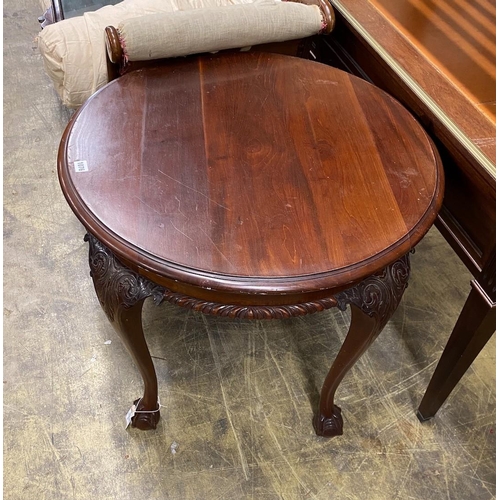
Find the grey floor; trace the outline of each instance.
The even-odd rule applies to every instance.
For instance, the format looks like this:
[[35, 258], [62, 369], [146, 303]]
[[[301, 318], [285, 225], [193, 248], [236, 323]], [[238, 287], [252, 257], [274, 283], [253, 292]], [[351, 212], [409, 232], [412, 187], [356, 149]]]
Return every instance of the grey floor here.
[[345, 421], [344, 436], [332, 439], [316, 438], [311, 425], [312, 407], [323, 379], [345, 335], [350, 313], [327, 312], [293, 320], [268, 322], [230, 321], [207, 317], [168, 305], [145, 305], [144, 325], [158, 373], [163, 414], [157, 431], [124, 430], [125, 412], [141, 390], [141, 379], [98, 304], [88, 272], [84, 231], [66, 203], [57, 184], [56, 161], [58, 142], [69, 116], [58, 100], [44, 71], [36, 46], [38, 1], [6, 0], [4, 8], [4, 499], [11, 499], [293, 499], [477, 499], [490, 499], [495, 497], [495, 342], [491, 340], [434, 420], [421, 425], [414, 414], [468, 292], [470, 275], [434, 228], [424, 239], [413, 257], [413, 277], [401, 305], [380, 337], [345, 379], [337, 395]]

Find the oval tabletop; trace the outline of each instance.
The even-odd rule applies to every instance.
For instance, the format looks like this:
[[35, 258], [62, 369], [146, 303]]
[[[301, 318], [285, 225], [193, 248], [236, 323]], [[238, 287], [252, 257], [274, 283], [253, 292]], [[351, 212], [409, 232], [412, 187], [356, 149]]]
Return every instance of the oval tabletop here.
[[443, 196], [442, 168], [433, 145], [414, 118], [390, 96], [362, 80], [325, 65], [293, 57], [254, 52], [194, 57], [175, 61], [168, 65], [134, 71], [112, 82], [91, 97], [72, 120], [62, 139], [59, 155], [59, 175], [66, 199], [87, 229], [122, 258], [159, 277], [211, 289], [265, 293], [308, 292], [335, 288], [365, 277], [407, 253], [432, 225]]

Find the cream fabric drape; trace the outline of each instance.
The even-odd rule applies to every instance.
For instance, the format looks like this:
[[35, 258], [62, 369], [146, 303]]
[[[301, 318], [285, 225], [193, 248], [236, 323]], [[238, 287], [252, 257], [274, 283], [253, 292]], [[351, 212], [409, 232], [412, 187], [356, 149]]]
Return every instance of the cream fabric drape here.
[[105, 53], [104, 30], [108, 25], [116, 26], [123, 20], [145, 15], [208, 8], [238, 4], [251, 3], [252, 0], [125, 0], [114, 6], [106, 6], [94, 12], [86, 13], [82, 16], [61, 21], [46, 27], [38, 36], [38, 46], [41, 53], [45, 69], [64, 105], [73, 108], [79, 107], [94, 92], [107, 83], [107, 74]]

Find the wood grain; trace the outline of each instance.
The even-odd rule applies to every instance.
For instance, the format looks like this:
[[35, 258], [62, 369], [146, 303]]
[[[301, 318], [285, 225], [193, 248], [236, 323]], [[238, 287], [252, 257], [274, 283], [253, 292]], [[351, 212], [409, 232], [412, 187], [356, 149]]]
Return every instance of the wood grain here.
[[[377, 44], [376, 48], [371, 47], [363, 36], [357, 33], [357, 28], [351, 27], [357, 39], [355, 48], [347, 47], [355, 53], [354, 59], [361, 61], [360, 65], [367, 74], [373, 74], [373, 64], [363, 60], [363, 53], [378, 53], [382, 50], [400, 66], [422, 90], [444, 110], [448, 118], [494, 163], [496, 158], [496, 130], [492, 117], [484, 114], [484, 107], [479, 105], [477, 99], [473, 98], [471, 93], [465, 91], [464, 85], [458, 82], [457, 77], [450, 79], [450, 74], [446, 69], [447, 60], [438, 60], [435, 55], [430, 58], [430, 54], [422, 50], [422, 43], [418, 42], [416, 32], [413, 37], [409, 37], [409, 31], [403, 30], [398, 22], [375, 3], [368, 0], [331, 0], [334, 6], [349, 14], [348, 26], [354, 19]], [[425, 102], [408, 102], [412, 97], [397, 96], [420, 116], [425, 116], [434, 133], [442, 140], [451, 133], [428, 108]], [[405, 86], [399, 74], [388, 75], [394, 70], [388, 68], [385, 60], [378, 61], [381, 67], [374, 71], [380, 75], [375, 84], [387, 89], [387, 80], [391, 78], [396, 81], [394, 85]], [[455, 52], [449, 47], [448, 56], [453, 55], [454, 59], [459, 60], [465, 56], [461, 50], [459, 42], [455, 41], [457, 45]], [[343, 22], [343, 16], [337, 11], [337, 27], [331, 38], [337, 38], [339, 34], [338, 30]], [[490, 182], [492, 174], [485, 170], [478, 170], [470, 175], [480, 175]], [[442, 43], [435, 41], [432, 50], [441, 50]], [[460, 74], [467, 75], [468, 68], [464, 67]], [[467, 149], [462, 147], [461, 154], [468, 154]], [[454, 148], [459, 148], [461, 144], [454, 144]]]
[[[388, 91], [415, 113], [436, 142], [443, 162], [446, 178], [446, 189], [443, 205], [435, 224], [473, 274], [472, 289], [419, 408], [419, 418], [426, 419], [434, 415], [495, 330], [495, 218], [496, 178], [495, 159], [495, 128], [492, 117], [487, 116], [488, 111], [494, 109], [494, 27], [495, 8], [493, 2], [485, 0], [466, 3], [459, 0], [440, 2], [413, 0], [405, 2], [333, 0], [341, 12], [335, 36], [320, 46], [317, 57], [339, 67], [343, 67]], [[462, 8], [468, 15], [457, 14]]]
[[[62, 141], [59, 158], [61, 182], [69, 202], [86, 227], [120, 257], [164, 278], [210, 289], [278, 294], [325, 291], [368, 276], [408, 252], [432, 224], [442, 197], [441, 166], [430, 141], [415, 120], [391, 97], [361, 80], [327, 66], [300, 59], [271, 54], [253, 53], [190, 58], [167, 66], [131, 72], [94, 95], [77, 114]], [[90, 172], [75, 172], [73, 162], [86, 159]], [[167, 282], [168, 288], [183, 292], [178, 284]]]
[[[461, 49], [460, 40], [446, 38], [445, 33], [435, 29], [435, 15], [441, 18], [439, 25], [449, 20], [443, 13], [443, 5], [455, 4], [449, 0], [438, 5], [429, 1], [426, 5], [434, 5], [434, 17], [428, 20], [405, 17], [410, 9], [409, 4], [404, 9], [399, 1], [391, 5], [392, 11], [401, 5], [400, 22], [382, 7], [370, 1], [332, 0], [338, 9], [336, 33], [327, 39], [318, 40], [316, 51], [318, 60], [346, 69], [386, 90], [415, 114], [437, 145], [445, 168], [446, 186], [444, 201], [437, 221], [438, 227], [473, 274], [477, 277], [492, 255], [495, 243], [495, 207], [496, 189], [495, 185], [496, 131], [495, 124], [484, 112], [484, 105], [479, 105], [469, 92], [447, 71], [448, 57], [467, 60]], [[440, 34], [441, 38], [420, 42], [414, 38], [418, 31]], [[413, 30], [413, 38], [400, 26], [404, 19]], [[488, 12], [481, 11], [482, 22], [488, 25]], [[479, 2], [472, 2], [468, 11], [479, 10]], [[430, 49], [437, 51], [431, 58], [428, 53]], [[484, 0], [481, 7], [489, 4]], [[468, 74], [465, 67], [461, 73]], [[438, 55], [444, 60], [438, 62]], [[426, 23], [425, 28], [418, 23]]]
[[[435, 64], [464, 92], [468, 95], [475, 104], [493, 103], [496, 99], [495, 42], [495, 13], [484, 9], [477, 0], [466, 2], [459, 0], [448, 0], [443, 2], [418, 0], [403, 1], [385, 0], [371, 0], [371, 3], [381, 9], [412, 43]], [[489, 118], [495, 120], [495, 114], [488, 113]], [[495, 3], [490, 0], [487, 3], [494, 8]]]

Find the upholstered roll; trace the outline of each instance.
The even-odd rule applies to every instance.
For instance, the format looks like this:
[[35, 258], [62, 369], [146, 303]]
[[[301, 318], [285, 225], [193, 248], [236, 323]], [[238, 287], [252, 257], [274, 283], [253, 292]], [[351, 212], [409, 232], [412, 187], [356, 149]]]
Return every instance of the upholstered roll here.
[[94, 12], [89, 12], [81, 16], [64, 20], [46, 27], [38, 36], [38, 46], [41, 53], [45, 69], [64, 105], [73, 108], [79, 107], [94, 92], [107, 83], [106, 50], [104, 40], [104, 28], [110, 25], [116, 26], [124, 19], [147, 15], [185, 10], [202, 9], [235, 4], [248, 3], [253, 0], [125, 0], [113, 6], [106, 6]]
[[255, 3], [177, 12], [133, 18], [122, 21], [117, 27], [125, 58], [130, 61], [138, 61], [173, 57], [269, 43], [279, 42], [307, 37], [319, 33], [324, 26], [322, 15], [318, 6], [287, 2], [277, 2], [273, 0], [262, 0]]

